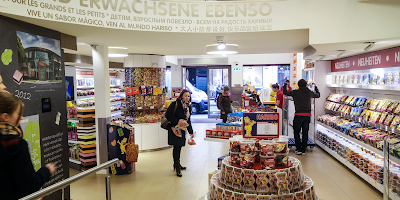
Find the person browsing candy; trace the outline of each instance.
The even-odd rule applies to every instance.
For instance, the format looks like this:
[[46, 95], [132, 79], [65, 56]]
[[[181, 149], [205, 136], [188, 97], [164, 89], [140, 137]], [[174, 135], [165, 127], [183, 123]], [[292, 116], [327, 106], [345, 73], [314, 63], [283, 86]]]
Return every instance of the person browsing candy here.
[[[315, 91], [311, 91], [307, 86], [307, 81], [301, 78], [298, 82], [299, 90], [287, 91], [287, 84], [286, 82], [283, 88], [283, 94], [288, 96], [292, 96], [294, 101], [295, 109], [295, 114], [293, 122], [293, 126], [295, 141], [296, 149], [295, 153], [298, 155], [304, 155], [307, 147], [308, 135], [309, 126], [311, 115], [311, 98], [319, 98], [320, 94], [318, 89], [314, 82], [311, 84], [315, 86]], [[300, 130], [302, 133], [302, 142], [300, 142]]]

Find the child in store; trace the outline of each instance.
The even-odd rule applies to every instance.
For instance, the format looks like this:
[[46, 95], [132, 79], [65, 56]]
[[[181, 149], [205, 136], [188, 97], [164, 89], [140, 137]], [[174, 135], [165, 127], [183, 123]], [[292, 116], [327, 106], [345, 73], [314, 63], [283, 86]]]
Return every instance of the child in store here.
[[35, 171], [31, 159], [27, 142], [23, 139], [21, 130], [18, 128], [21, 120], [22, 120], [22, 116], [24, 105], [18, 98], [13, 95], [4, 92], [0, 92], [0, 171], [0, 199], [5, 200], [18, 199], [28, 195], [37, 191], [41, 188], [43, 184], [49, 180], [51, 175], [56, 172], [56, 166], [51, 163], [47, 164], [36, 172]]

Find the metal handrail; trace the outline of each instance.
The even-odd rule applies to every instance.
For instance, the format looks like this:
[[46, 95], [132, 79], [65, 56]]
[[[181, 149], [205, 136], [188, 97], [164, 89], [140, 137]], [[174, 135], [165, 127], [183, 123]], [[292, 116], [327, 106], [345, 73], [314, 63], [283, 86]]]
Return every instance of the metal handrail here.
[[[51, 194], [61, 189], [63, 189], [67, 186], [80, 179], [92, 173], [108, 167], [120, 161], [116, 158], [114, 159], [106, 162], [100, 165], [73, 176], [69, 178], [54, 184], [50, 186], [31, 194], [20, 199], [21, 200], [27, 200], [40, 198], [47, 195]], [[107, 171], [107, 175], [109, 178], [108, 169]]]

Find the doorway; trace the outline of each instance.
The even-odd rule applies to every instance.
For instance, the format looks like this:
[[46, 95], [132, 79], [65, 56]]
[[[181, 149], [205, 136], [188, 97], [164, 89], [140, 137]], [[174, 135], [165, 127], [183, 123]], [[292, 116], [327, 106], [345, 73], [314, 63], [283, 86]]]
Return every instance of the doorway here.
[[208, 105], [208, 118], [219, 118], [220, 114], [220, 110], [218, 109], [217, 102], [217, 98], [220, 91], [222, 91], [224, 86], [229, 86], [230, 88], [231, 82], [231, 73], [230, 71], [231, 67], [229, 66], [208, 66], [207, 69], [207, 83]]

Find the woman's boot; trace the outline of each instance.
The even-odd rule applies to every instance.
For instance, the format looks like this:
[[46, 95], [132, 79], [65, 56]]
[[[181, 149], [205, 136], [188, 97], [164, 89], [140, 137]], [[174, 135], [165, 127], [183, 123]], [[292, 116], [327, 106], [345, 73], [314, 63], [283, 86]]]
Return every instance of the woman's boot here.
[[178, 164], [174, 164], [174, 168], [176, 172], [176, 174], [178, 177], [182, 177], [181, 169], [179, 163]]

